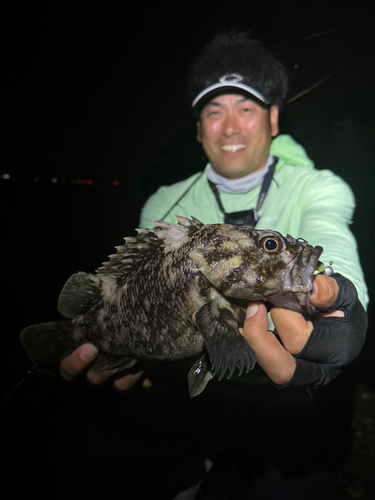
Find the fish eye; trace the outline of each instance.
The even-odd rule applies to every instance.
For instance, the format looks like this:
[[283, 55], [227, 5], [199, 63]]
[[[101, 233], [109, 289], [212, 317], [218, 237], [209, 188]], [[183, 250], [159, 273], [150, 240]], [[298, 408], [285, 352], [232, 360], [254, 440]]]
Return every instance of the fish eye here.
[[261, 240], [261, 248], [268, 253], [276, 253], [280, 248], [280, 243], [277, 239], [270, 237], [266, 237]]

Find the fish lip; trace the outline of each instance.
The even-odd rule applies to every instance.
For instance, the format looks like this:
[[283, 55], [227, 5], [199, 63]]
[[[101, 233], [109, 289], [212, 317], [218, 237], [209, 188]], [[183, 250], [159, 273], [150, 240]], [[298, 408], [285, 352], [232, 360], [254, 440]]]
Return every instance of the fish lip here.
[[301, 253], [297, 257], [294, 264], [291, 275], [291, 291], [295, 298], [301, 309], [300, 312], [306, 312], [311, 315], [318, 311], [315, 307], [311, 305], [310, 300], [311, 293], [313, 289], [313, 278], [319, 262], [319, 258], [323, 251], [323, 248], [319, 246], [313, 247], [307, 244]]
[[323, 248], [319, 246], [313, 247], [307, 244], [301, 253], [296, 256], [292, 270], [291, 285], [291, 291], [295, 293], [305, 293], [312, 290], [313, 286], [313, 277], [319, 262], [319, 258], [323, 251]]

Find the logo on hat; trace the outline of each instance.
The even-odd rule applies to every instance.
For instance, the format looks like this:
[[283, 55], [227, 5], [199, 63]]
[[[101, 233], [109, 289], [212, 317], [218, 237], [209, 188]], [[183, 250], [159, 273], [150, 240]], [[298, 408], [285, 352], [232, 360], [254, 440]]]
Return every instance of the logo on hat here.
[[219, 79], [221, 83], [225, 83], [229, 84], [238, 83], [242, 81], [243, 80], [243, 76], [236, 73], [232, 73], [223, 76]]
[[265, 104], [269, 106], [269, 104], [266, 98], [256, 90], [244, 83], [240, 83], [245, 79], [242, 75], [235, 73], [231, 73], [222, 76], [219, 80], [219, 82], [211, 85], [204, 89], [197, 95], [192, 104], [193, 108], [205, 97], [209, 96], [213, 91], [217, 91], [217, 89], [221, 89], [225, 91], [225, 89], [229, 87], [241, 89], [243, 91], [258, 99]]

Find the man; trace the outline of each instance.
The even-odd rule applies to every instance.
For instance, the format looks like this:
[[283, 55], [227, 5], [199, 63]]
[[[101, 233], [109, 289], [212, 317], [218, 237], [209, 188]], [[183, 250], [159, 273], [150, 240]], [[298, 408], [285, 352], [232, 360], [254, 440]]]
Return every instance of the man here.
[[[287, 90], [287, 80], [284, 68], [262, 44], [243, 35], [218, 35], [193, 66], [189, 84], [189, 94], [197, 120], [197, 136], [210, 162], [204, 171], [172, 186], [160, 188], [147, 202], [142, 211], [140, 226], [151, 227], [153, 219], [175, 222], [175, 215], [188, 216], [193, 215], [205, 223], [230, 223], [277, 231], [306, 239], [310, 244], [323, 246], [324, 252], [321, 258], [327, 264], [333, 260], [334, 277], [319, 276], [315, 278], [311, 303], [323, 312], [313, 321], [306, 321], [303, 315], [280, 308], [272, 308], [271, 316], [279, 338], [272, 333], [264, 303], [256, 302], [249, 305], [243, 335], [257, 353], [259, 364], [274, 384], [281, 387], [292, 386], [318, 387], [329, 383], [340, 371], [342, 367], [358, 355], [363, 344], [367, 325], [366, 314], [367, 294], [354, 237], [348, 228], [355, 208], [351, 189], [330, 171], [317, 171], [302, 148], [287, 136], [279, 136], [278, 118]], [[92, 345], [84, 345], [61, 363], [61, 375], [69, 381], [88, 367], [98, 352]], [[141, 366], [138, 371], [126, 372], [113, 383], [121, 390], [129, 389], [143, 376]], [[93, 383], [100, 383], [108, 379], [112, 373], [96, 374], [88, 370], [87, 378]], [[151, 385], [147, 377], [142, 384]]]
[[[269, 393], [270, 386], [257, 386], [212, 384], [209, 391], [188, 403], [173, 393], [164, 405], [171, 421], [166, 416], [162, 432], [158, 423], [153, 426], [155, 416], [149, 406], [150, 418], [148, 425], [161, 439], [143, 443], [146, 456], [156, 454], [163, 470], [156, 480], [164, 485], [176, 481], [182, 490], [202, 479], [204, 458], [209, 457], [215, 465], [202, 484], [201, 498], [279, 498], [298, 499], [333, 498], [332, 472], [340, 468], [345, 447], [340, 425], [342, 408], [333, 398], [333, 405], [312, 404], [301, 393], [301, 387], [319, 387], [330, 383], [345, 365], [357, 356], [363, 345], [367, 325], [366, 314], [367, 294], [354, 237], [349, 228], [355, 205], [351, 189], [332, 172], [315, 170], [305, 151], [288, 136], [279, 135], [278, 118], [287, 92], [287, 81], [284, 68], [261, 44], [242, 35], [216, 36], [193, 66], [188, 86], [190, 100], [197, 119], [197, 136], [210, 162], [204, 171], [174, 185], [161, 187], [146, 203], [142, 211], [140, 227], [152, 227], [154, 219], [176, 222], [175, 216], [194, 216], [204, 223], [228, 223], [278, 231], [324, 247], [321, 258], [327, 265], [332, 260], [335, 273], [332, 277], [321, 275], [315, 277], [311, 303], [322, 311], [310, 322], [301, 314], [281, 308], [273, 308], [269, 316], [263, 302], [250, 303], [242, 333], [257, 354], [258, 363], [275, 386], [290, 389]], [[69, 381], [88, 367], [98, 353], [94, 346], [86, 344], [60, 363], [62, 376]], [[117, 374], [114, 386], [125, 392], [141, 380], [144, 387], [151, 386], [147, 371], [141, 363], [135, 370]], [[96, 374], [89, 370], [86, 377], [94, 384], [100, 384], [113, 376], [110, 372]], [[153, 466], [141, 470], [146, 479], [154, 470]], [[183, 498], [194, 498], [195, 485]], [[273, 394], [291, 395], [291, 400], [279, 398]], [[176, 426], [176, 434], [169, 435], [169, 429]], [[124, 432], [132, 434], [132, 429], [125, 425]], [[127, 449], [128, 435], [123, 446]], [[200, 472], [195, 477], [196, 466]]]

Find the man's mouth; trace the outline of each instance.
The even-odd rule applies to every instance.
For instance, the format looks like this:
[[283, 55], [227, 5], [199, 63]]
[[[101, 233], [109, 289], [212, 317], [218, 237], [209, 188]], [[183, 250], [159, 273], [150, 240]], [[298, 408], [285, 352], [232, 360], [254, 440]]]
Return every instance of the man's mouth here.
[[244, 144], [225, 144], [221, 146], [221, 149], [226, 152], [236, 152], [241, 150], [245, 148], [247, 146]]

